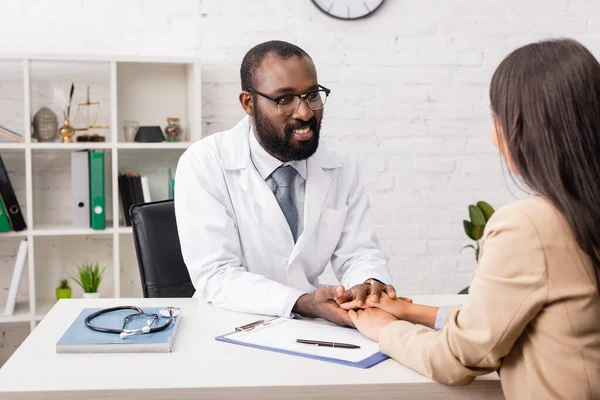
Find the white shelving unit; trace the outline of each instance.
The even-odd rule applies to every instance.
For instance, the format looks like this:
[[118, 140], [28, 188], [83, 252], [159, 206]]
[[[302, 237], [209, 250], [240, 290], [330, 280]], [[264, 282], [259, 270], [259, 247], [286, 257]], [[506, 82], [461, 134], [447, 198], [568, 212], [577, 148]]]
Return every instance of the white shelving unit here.
[[[26, 143], [16, 143], [0, 137], [0, 152], [5, 162], [27, 223], [26, 231], [0, 233], [0, 241], [28, 241], [27, 264], [20, 287], [20, 298], [13, 316], [4, 318], [5, 299], [0, 298], [0, 323], [29, 322], [32, 330], [55, 303], [54, 290], [60, 280], [69, 277], [75, 270], [77, 261], [105, 259], [106, 277], [100, 288], [101, 297], [141, 296], [134, 282], [139, 273], [131, 238], [132, 228], [124, 225], [118, 182], [119, 173], [134, 170], [149, 177], [152, 200], [166, 199], [168, 167], [174, 175], [177, 159], [190, 144], [202, 138], [201, 121], [201, 65], [199, 59], [138, 57], [7, 54], [0, 56], [0, 73], [7, 70], [0, 79], [0, 101], [8, 105], [10, 115], [0, 113], [0, 125], [12, 123], [11, 128], [23, 134]], [[43, 106], [49, 106], [55, 113], [61, 126], [63, 104], [56, 104], [56, 92], [61, 90], [68, 94], [71, 82], [75, 82], [75, 94], [71, 107], [71, 123], [77, 110], [76, 102], [85, 101], [85, 89], [90, 86], [92, 101], [99, 99], [102, 108], [97, 123], [109, 125], [109, 129], [98, 132], [106, 137], [106, 142], [79, 142], [64, 144], [60, 135], [54, 143], [38, 142], [31, 137], [31, 122], [36, 111]], [[70, 152], [91, 149], [105, 152], [106, 230], [72, 228], [70, 186]], [[142, 125], [166, 126], [168, 117], [180, 117], [184, 133], [182, 142], [138, 143], [125, 142], [122, 127], [125, 120], [137, 120]], [[78, 295], [76, 284], [70, 281], [74, 298]], [[3, 84], [11, 90], [10, 95], [3, 94]], [[128, 277], [128, 287], [124, 285], [123, 277]]]

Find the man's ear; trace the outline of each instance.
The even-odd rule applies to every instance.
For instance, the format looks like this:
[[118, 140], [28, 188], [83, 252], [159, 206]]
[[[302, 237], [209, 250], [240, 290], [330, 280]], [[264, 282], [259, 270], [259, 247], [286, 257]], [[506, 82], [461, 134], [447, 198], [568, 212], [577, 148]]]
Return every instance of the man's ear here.
[[239, 96], [239, 100], [241, 105], [244, 110], [249, 116], [254, 117], [254, 106], [253, 97], [250, 93], [246, 91], [242, 91]]

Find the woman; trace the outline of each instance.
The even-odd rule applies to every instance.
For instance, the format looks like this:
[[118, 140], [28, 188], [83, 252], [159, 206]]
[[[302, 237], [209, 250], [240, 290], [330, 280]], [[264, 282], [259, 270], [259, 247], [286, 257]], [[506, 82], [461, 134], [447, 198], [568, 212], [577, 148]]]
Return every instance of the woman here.
[[[497, 211], [486, 226], [479, 263], [465, 307], [441, 309], [383, 297], [378, 303], [370, 302], [356, 312], [352, 303], [345, 304], [356, 327], [367, 336], [379, 342], [381, 351], [410, 368], [446, 384], [469, 384], [476, 376], [498, 370], [505, 396], [509, 399], [585, 399], [600, 398], [600, 169], [600, 65], [590, 52], [575, 40], [550, 40], [521, 47], [506, 57], [493, 75], [490, 90], [491, 105], [494, 122], [492, 140], [506, 160], [512, 173], [520, 175], [535, 194], [528, 199], [515, 202]], [[419, 325], [433, 328], [446, 311], [442, 329], [435, 331]]]

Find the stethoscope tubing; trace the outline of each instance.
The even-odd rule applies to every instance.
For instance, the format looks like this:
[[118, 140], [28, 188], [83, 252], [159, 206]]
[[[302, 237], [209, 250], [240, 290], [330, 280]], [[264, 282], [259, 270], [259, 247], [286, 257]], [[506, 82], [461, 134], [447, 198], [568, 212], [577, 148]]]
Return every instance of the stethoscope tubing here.
[[107, 333], [132, 335], [139, 332], [144, 333], [153, 333], [162, 331], [168, 328], [172, 324], [174, 317], [174, 312], [169, 308], [169, 319], [163, 325], [151, 328], [147, 330], [140, 329], [138, 330], [134, 330], [116, 329], [101, 327], [93, 325], [91, 321], [98, 316], [108, 313], [123, 310], [132, 310], [140, 314], [144, 313], [141, 308], [134, 306], [118, 306], [99, 310], [86, 317], [85, 321], [85, 325], [89, 328], [95, 331]]

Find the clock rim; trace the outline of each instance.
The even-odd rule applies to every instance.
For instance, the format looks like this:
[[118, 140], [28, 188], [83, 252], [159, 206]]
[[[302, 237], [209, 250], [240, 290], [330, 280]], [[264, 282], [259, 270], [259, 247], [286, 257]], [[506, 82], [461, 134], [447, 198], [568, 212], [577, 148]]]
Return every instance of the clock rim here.
[[316, 1], [317, 0], [311, 0], [315, 7], [323, 13], [328, 16], [335, 19], [346, 21], [353, 21], [357, 20], [364, 19], [373, 15], [379, 10], [383, 7], [382, 6], [386, 3], [386, 0], [382, 0], [381, 2], [375, 9], [368, 13], [359, 17], [349, 18], [340, 17], [333, 15], [329, 13], [320, 6]]

